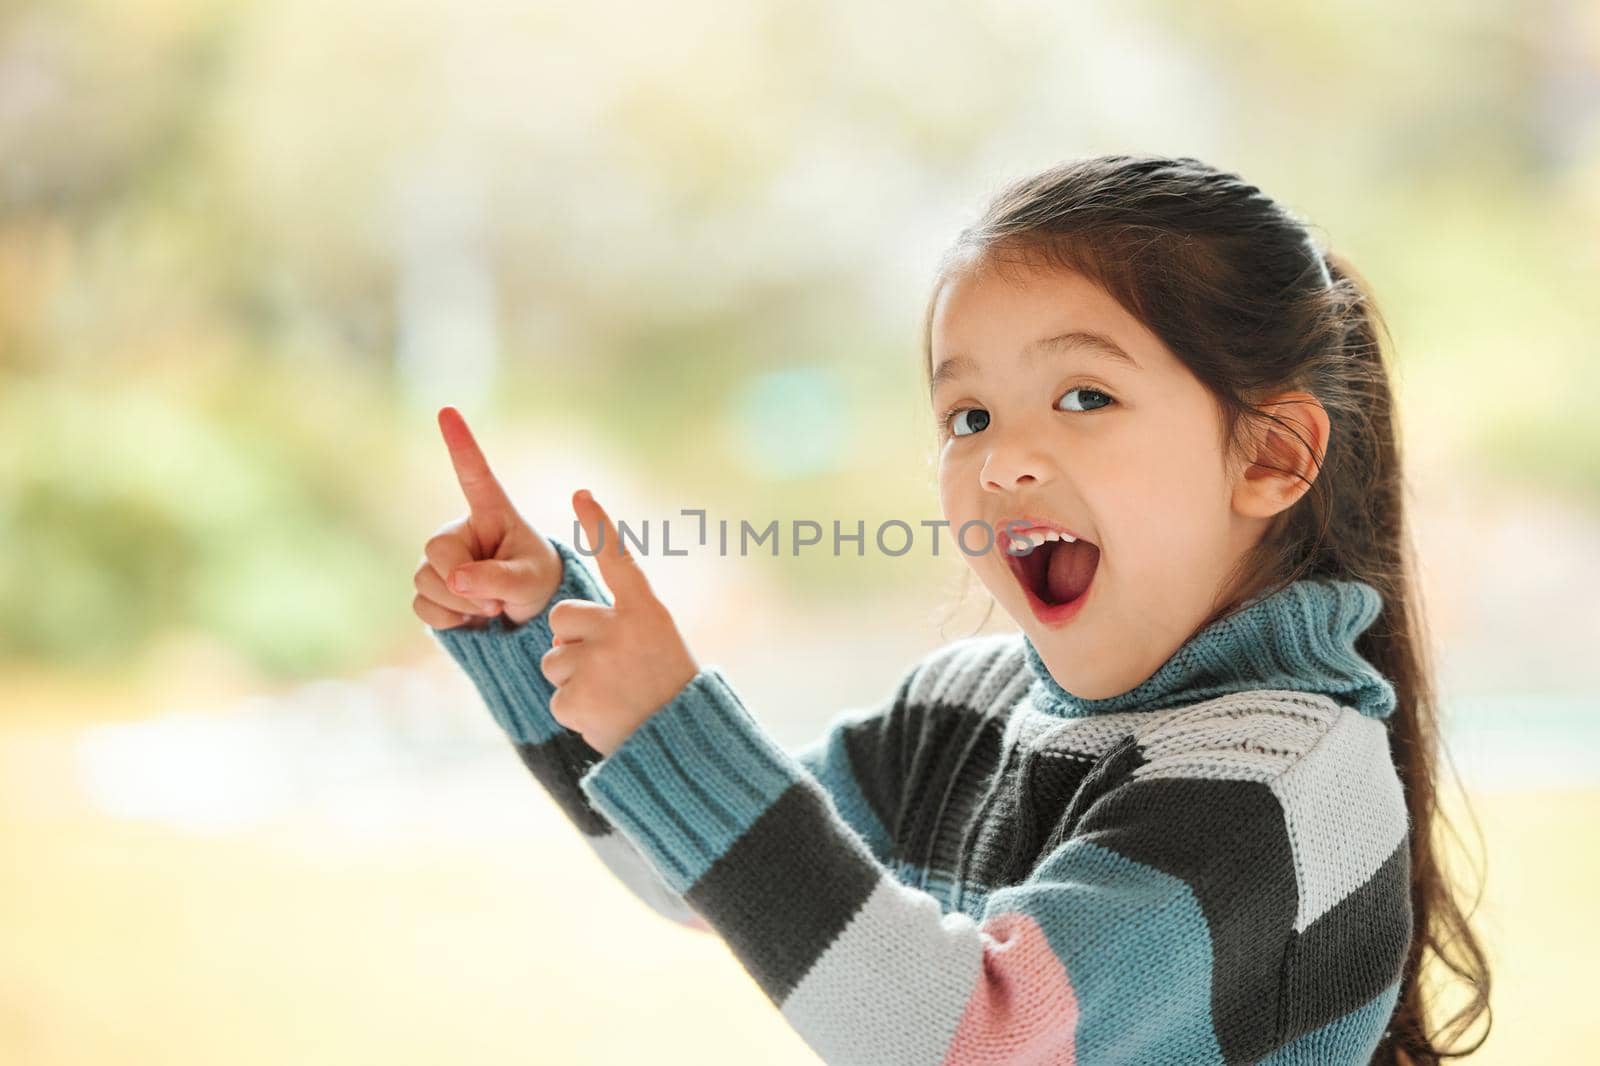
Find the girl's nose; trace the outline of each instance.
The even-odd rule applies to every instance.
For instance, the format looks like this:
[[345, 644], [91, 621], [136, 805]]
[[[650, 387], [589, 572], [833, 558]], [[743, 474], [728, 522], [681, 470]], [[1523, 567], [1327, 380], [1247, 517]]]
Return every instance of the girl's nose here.
[[980, 475], [984, 488], [996, 491], [1011, 491], [1021, 487], [1036, 487], [1049, 481], [1053, 475], [1053, 463], [1049, 456], [1024, 439], [998, 444], [991, 449], [983, 465]]

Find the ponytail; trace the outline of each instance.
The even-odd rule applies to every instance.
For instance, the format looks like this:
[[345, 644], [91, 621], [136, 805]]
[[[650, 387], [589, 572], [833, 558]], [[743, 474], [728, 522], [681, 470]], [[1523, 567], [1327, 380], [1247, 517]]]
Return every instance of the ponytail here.
[[[1338, 256], [1329, 256], [1328, 266], [1348, 324], [1343, 357], [1371, 364], [1375, 372], [1365, 377], [1378, 388], [1368, 395], [1370, 420], [1365, 441], [1373, 450], [1368, 497], [1373, 528], [1362, 576], [1382, 592], [1384, 607], [1375, 622], [1357, 641], [1357, 650], [1394, 684], [1397, 706], [1388, 722], [1390, 752], [1404, 790], [1411, 825], [1410, 850], [1413, 933], [1394, 1015], [1372, 1061], [1383, 1066], [1435, 1066], [1445, 1059], [1465, 1056], [1480, 1048], [1493, 1022], [1489, 1001], [1490, 978], [1484, 950], [1469, 924], [1470, 912], [1459, 903], [1441, 851], [1445, 832], [1460, 840], [1437, 802], [1439, 755], [1449, 756], [1440, 741], [1434, 673], [1409, 525], [1405, 519], [1404, 483], [1391, 397], [1378, 332], [1381, 320], [1360, 277]], [[1467, 987], [1466, 1003], [1434, 1028], [1424, 967], [1441, 966]], [[1485, 1021], [1481, 1036], [1468, 1048], [1454, 1046], [1482, 1015]], [[1481, 831], [1474, 815], [1472, 823], [1481, 843]]]

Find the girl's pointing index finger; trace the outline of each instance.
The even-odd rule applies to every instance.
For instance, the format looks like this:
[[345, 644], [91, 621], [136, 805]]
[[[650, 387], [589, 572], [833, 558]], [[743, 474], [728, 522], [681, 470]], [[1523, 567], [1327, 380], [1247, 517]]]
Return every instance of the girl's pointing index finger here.
[[472, 514], [482, 517], [500, 516], [514, 509], [509, 498], [492, 472], [488, 463], [460, 412], [452, 406], [445, 406], [439, 411], [438, 421], [458, 479]]
[[571, 502], [598, 561], [601, 576], [612, 591], [614, 599], [649, 591], [648, 583], [634, 556], [626, 549], [608, 515], [586, 488], [575, 493]]

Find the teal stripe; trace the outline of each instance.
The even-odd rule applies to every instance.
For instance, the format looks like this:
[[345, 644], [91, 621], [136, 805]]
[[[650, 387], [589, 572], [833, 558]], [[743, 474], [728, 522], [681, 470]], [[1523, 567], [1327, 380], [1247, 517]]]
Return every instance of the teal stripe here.
[[840, 817], [861, 836], [879, 862], [888, 865], [891, 861], [891, 839], [889, 833], [862, 792], [844, 744], [844, 730], [847, 725], [859, 720], [858, 714], [850, 713], [838, 717], [829, 725], [823, 737], [794, 753], [794, 757], [816, 778], [830, 796]]
[[1177, 706], [1235, 692], [1263, 689], [1286, 689], [1324, 694], [1373, 718], [1388, 718], [1396, 709], [1396, 694], [1391, 682], [1355, 648], [1357, 640], [1373, 624], [1384, 607], [1381, 593], [1373, 586], [1357, 579], [1301, 578], [1269, 595], [1255, 598], [1193, 635], [1148, 678], [1126, 693], [1097, 699], [1081, 697], [1066, 690], [1048, 670], [1031, 639], [1023, 636], [1025, 659], [1037, 680], [1037, 706], [1047, 713], [1067, 718]]
[[1023, 884], [999, 889], [988, 897], [985, 918], [1002, 913], [1026, 913], [1038, 922], [1063, 966], [1081, 1008], [1076, 1045], [1078, 1062], [1181, 1062], [1195, 1065], [1225, 1062], [1215, 1035], [1211, 1011], [1212, 954], [1209, 927], [1194, 893], [1184, 881], [1081, 839], [1064, 842]]
[[516, 743], [537, 744], [567, 732], [547, 710], [555, 688], [542, 673], [541, 659], [554, 645], [549, 619], [550, 608], [563, 599], [578, 599], [610, 605], [611, 599], [576, 551], [558, 538], [547, 538], [563, 560], [563, 578], [542, 613], [519, 626], [511, 626], [502, 615], [491, 618], [483, 630], [463, 626], [440, 630], [428, 627], [435, 639], [469, 676], [497, 724]]
[[549, 714], [548, 707], [553, 688], [537, 666], [542, 652], [522, 629], [508, 629], [503, 619], [496, 617], [481, 631], [464, 627], [431, 631], [438, 642], [468, 675], [497, 725], [516, 743], [539, 744], [563, 733], [563, 727]]
[[773, 743], [750, 716], [716, 667], [705, 667], [671, 700], [642, 723], [607, 757], [594, 764], [578, 782], [591, 804], [633, 837], [660, 870], [673, 890], [684, 895], [790, 786], [803, 778], [800, 764]]

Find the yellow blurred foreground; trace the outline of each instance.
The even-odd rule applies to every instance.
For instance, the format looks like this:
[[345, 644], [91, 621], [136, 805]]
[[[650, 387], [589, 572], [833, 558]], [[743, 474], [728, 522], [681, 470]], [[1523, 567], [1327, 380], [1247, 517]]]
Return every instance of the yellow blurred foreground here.
[[[0, 726], [0, 913], [6, 917], [0, 961], [0, 1061], [43, 1066], [108, 1063], [349, 1064], [707, 1062], [803, 1063], [816, 1061], [716, 938], [669, 924], [626, 894], [487, 728], [454, 759], [425, 773], [359, 766], [350, 751], [334, 752], [343, 777], [313, 773], [314, 748], [291, 763], [267, 762], [289, 802], [269, 805], [264, 783], [251, 784], [255, 817], [239, 805], [245, 762], [158, 732], [151, 747], [106, 742], [104, 726], [21, 722]], [[1589, 1062], [1600, 1043], [1600, 1022], [1587, 999], [1589, 961], [1600, 956], [1600, 930], [1588, 919], [1600, 863], [1590, 844], [1600, 813], [1600, 791], [1483, 793], [1477, 799], [1491, 858], [1489, 891], [1479, 919], [1494, 951], [1496, 1026], [1477, 1063]], [[159, 775], [186, 775], [219, 797], [219, 807], [179, 817], [115, 784], [154, 769], [136, 763], [162, 758]]]

